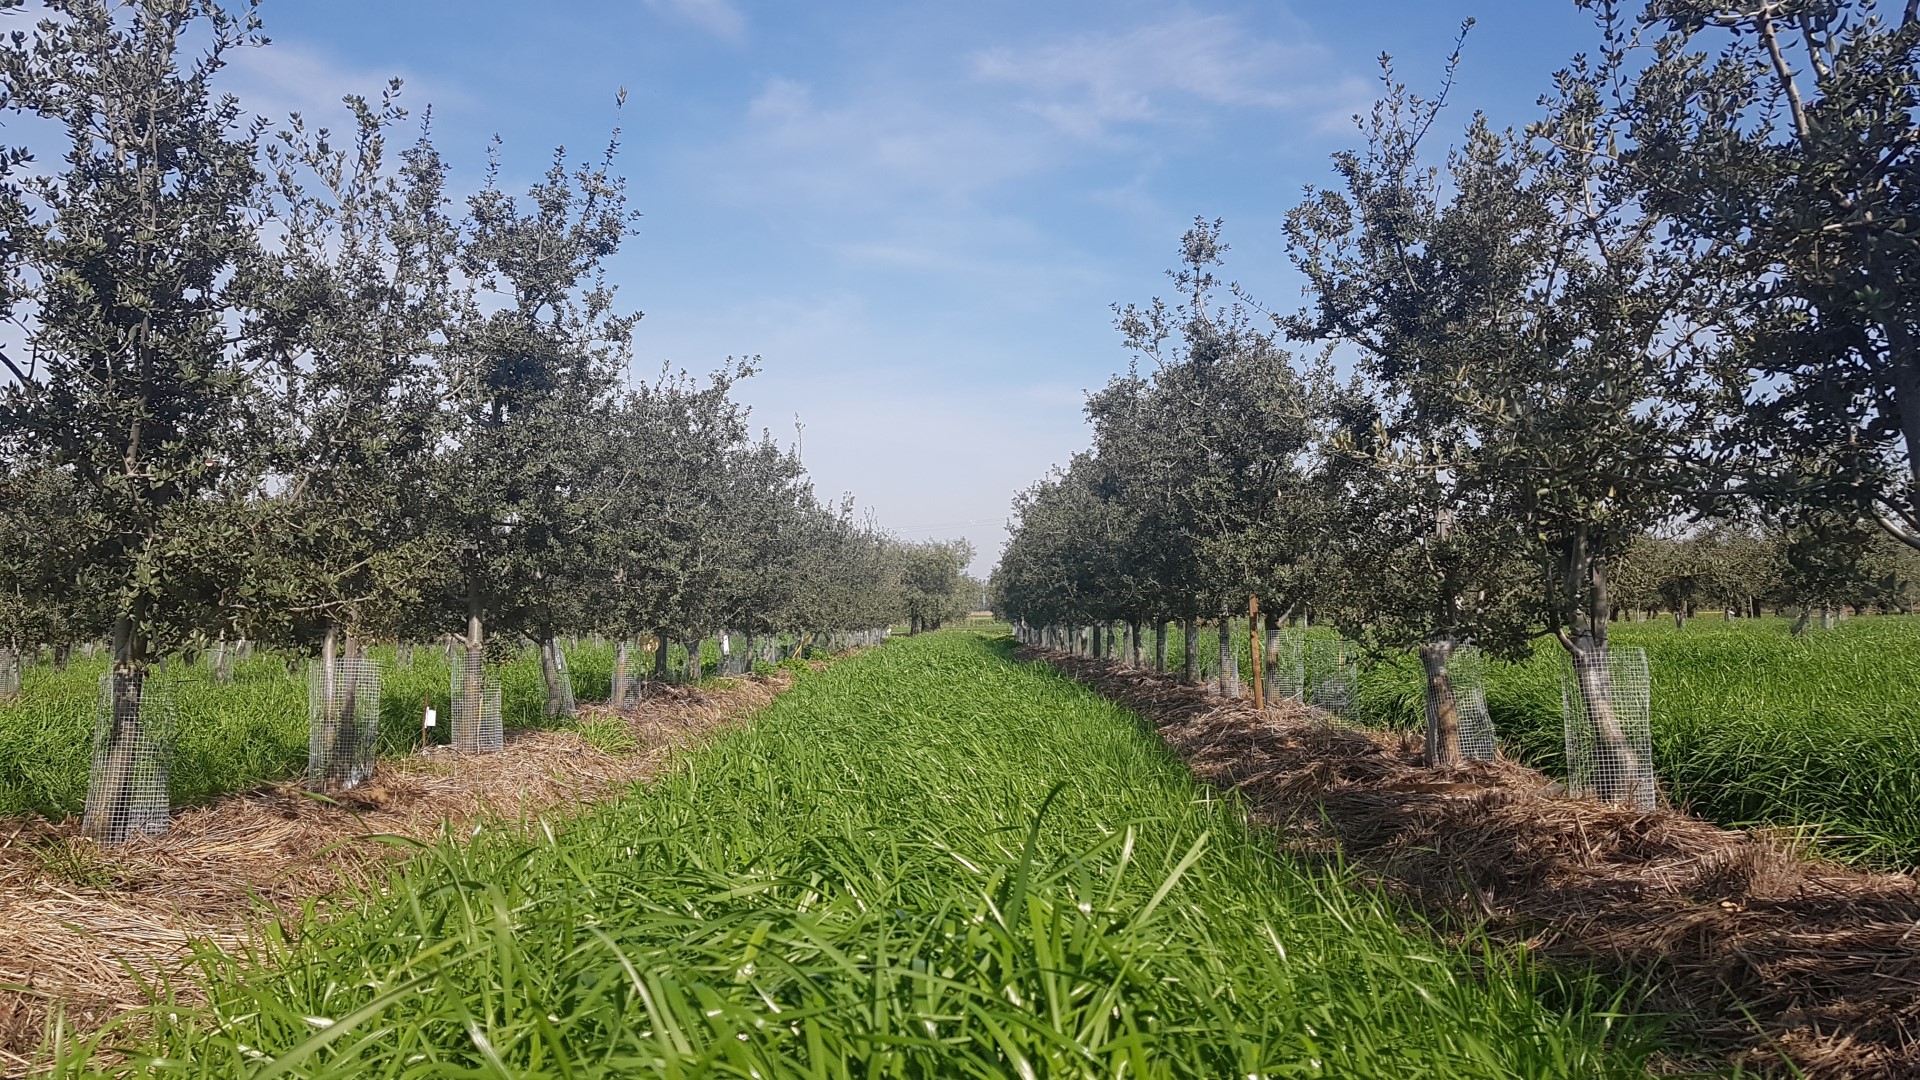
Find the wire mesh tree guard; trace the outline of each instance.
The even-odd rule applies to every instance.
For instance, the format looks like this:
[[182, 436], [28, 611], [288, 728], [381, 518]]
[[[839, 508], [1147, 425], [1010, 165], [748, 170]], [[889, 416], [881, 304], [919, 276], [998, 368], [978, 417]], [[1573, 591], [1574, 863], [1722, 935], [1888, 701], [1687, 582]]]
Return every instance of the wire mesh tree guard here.
[[11, 702], [19, 696], [21, 688], [23, 667], [19, 655], [10, 651], [0, 650], [0, 704]]
[[577, 703], [564, 649], [558, 640], [549, 638], [542, 647], [546, 652], [549, 666], [543, 670], [543, 677], [550, 680], [547, 690], [548, 699], [546, 709], [549, 718], [573, 717], [577, 711]]
[[352, 788], [372, 777], [376, 755], [381, 702], [381, 681], [378, 663], [368, 658], [334, 659], [330, 673], [325, 660], [313, 660], [309, 666], [309, 717], [310, 727], [307, 785], [313, 791]]
[[1315, 636], [1308, 639], [1306, 650], [1307, 702], [1334, 717], [1344, 717], [1351, 708], [1356, 683], [1359, 648], [1355, 642], [1342, 638]]
[[1650, 710], [1650, 672], [1645, 649], [1637, 647], [1583, 650], [1572, 655], [1562, 667], [1562, 696], [1569, 793], [1652, 810], [1658, 799], [1652, 760]]
[[118, 844], [143, 835], [162, 835], [169, 826], [169, 776], [178, 718], [171, 689], [144, 673], [111, 672], [100, 678], [88, 792], [82, 824], [83, 834], [103, 843]]
[[503, 747], [501, 688], [485, 669], [482, 650], [468, 648], [462, 663], [453, 667], [450, 682], [450, 741], [454, 749], [466, 751], [497, 752]]
[[629, 641], [622, 639], [616, 647], [616, 662], [611, 673], [608, 706], [615, 709], [622, 709], [638, 703], [645, 698], [646, 678], [645, 660], [650, 650], [634, 650]]
[[1264, 688], [1267, 701], [1274, 702], [1285, 700], [1304, 702], [1306, 689], [1305, 637], [1296, 628], [1287, 627], [1268, 631], [1265, 647], [1267, 668]]
[[[1483, 653], [1475, 646], [1458, 646], [1447, 660], [1447, 673], [1457, 715], [1459, 751], [1466, 760], [1491, 761], [1496, 757], [1497, 735], [1487, 706], [1486, 691], [1486, 666]], [[1430, 713], [1434, 704], [1429, 700], [1426, 706]], [[1430, 731], [1434, 724], [1430, 714], [1428, 721]]]

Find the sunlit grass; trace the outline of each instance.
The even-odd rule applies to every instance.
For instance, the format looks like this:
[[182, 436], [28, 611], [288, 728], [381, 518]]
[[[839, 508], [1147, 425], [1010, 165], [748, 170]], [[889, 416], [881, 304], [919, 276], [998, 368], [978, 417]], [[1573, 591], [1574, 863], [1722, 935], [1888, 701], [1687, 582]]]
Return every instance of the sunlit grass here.
[[[1873, 863], [1911, 867], [1920, 861], [1920, 617], [1859, 617], [1794, 638], [1785, 619], [1736, 620], [1697, 619], [1678, 629], [1669, 622], [1616, 624], [1611, 631], [1615, 645], [1646, 647], [1651, 670], [1655, 768], [1675, 799], [1711, 820], [1733, 827], [1760, 825], [1800, 827], [1832, 853]], [[1504, 746], [1556, 776], [1564, 771], [1559, 646], [1546, 640], [1525, 665], [1489, 664], [1488, 703]], [[1374, 722], [1413, 727], [1420, 715], [1420, 681], [1411, 661], [1377, 667], [1362, 679], [1359, 713]]]
[[[290, 654], [260, 653], [235, 663], [232, 683], [216, 683], [209, 667], [175, 662], [151, 676], [169, 687], [177, 713], [175, 754], [170, 775], [171, 799], [177, 805], [199, 803], [217, 795], [301, 774], [308, 752], [307, 660]], [[20, 697], [0, 708], [0, 815], [32, 812], [56, 817], [84, 807], [100, 677], [107, 671], [108, 661], [76, 659], [63, 671], [46, 664], [26, 667]], [[441, 647], [415, 647], [407, 664], [399, 664], [392, 646], [370, 652], [382, 665], [381, 752], [404, 752], [421, 744], [423, 709], [430, 705], [447, 717], [450, 668]], [[508, 727], [537, 727], [545, 723], [537, 654], [530, 649], [498, 670], [503, 690], [503, 723]], [[581, 701], [604, 700], [609, 693], [612, 647], [584, 645], [567, 651], [576, 697]], [[444, 743], [447, 729], [443, 719], [435, 736]]]
[[433, 848], [353, 916], [305, 926], [250, 958], [206, 957], [209, 999], [165, 1005], [125, 1028], [128, 1058], [116, 1063], [70, 1047], [65, 1075], [163, 1070], [171, 1077], [1052, 1076], [1602, 1077], [1643, 1075], [1647, 1039], [1587, 982], [1535, 974], [1520, 955], [1487, 946], [1477, 955], [1439, 944], [1338, 873], [1276, 859], [1270, 840], [1249, 831], [1238, 808], [1199, 789], [1139, 720], [1046, 669], [1010, 662], [1005, 642], [949, 632], [898, 642], [801, 680], [752, 725], [697, 754], [648, 789], [524, 841], [516, 830]]

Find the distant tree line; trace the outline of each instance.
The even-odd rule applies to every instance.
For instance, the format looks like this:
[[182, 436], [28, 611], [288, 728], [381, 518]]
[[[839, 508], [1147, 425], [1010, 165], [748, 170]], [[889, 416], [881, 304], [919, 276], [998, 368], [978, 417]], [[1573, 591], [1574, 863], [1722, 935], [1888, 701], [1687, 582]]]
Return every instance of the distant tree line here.
[[635, 312], [607, 281], [607, 262], [631, 236], [635, 217], [615, 164], [619, 136], [584, 163], [562, 151], [524, 192], [508, 191], [498, 141], [477, 192], [458, 201], [424, 116], [407, 139], [397, 80], [374, 97], [348, 97], [338, 131], [301, 116], [256, 120], [220, 83], [235, 50], [267, 47], [254, 3], [227, 10], [209, 0], [47, 0], [45, 13], [0, 38], [0, 106], [17, 143], [66, 148], [61, 159], [32, 161], [24, 148], [0, 152], [0, 306], [25, 340], [0, 362], [0, 648], [21, 652], [110, 637], [116, 701], [137, 702], [144, 673], [157, 658], [240, 638], [347, 656], [371, 639], [432, 639], [454, 632], [480, 653], [571, 634], [686, 640], [719, 633], [831, 632], [943, 618], [969, 555], [949, 545], [903, 543], [814, 492], [796, 454], [753, 426], [733, 392], [758, 361], [732, 358], [705, 379], [668, 371], [638, 383], [628, 377]]
[[[1217, 277], [1225, 250], [1219, 222], [1198, 221], [1185, 236], [1169, 299], [1116, 310], [1133, 364], [1087, 401], [1094, 445], [1016, 500], [1013, 536], [993, 576], [998, 610], [1034, 625], [1227, 619], [1257, 593], [1269, 627], [1309, 611], [1378, 650], [1416, 649], [1426, 670], [1430, 712], [1446, 712], [1448, 656], [1463, 642], [1513, 657], [1547, 634], [1575, 660], [1587, 700], [1603, 700], [1609, 624], [1629, 611], [1908, 609], [1920, 565], [1920, 4], [1885, 10], [1864, 2], [1653, 0], [1636, 13], [1604, 0], [1580, 0], [1596, 19], [1595, 47], [1556, 73], [1532, 124], [1502, 130], [1480, 115], [1441, 135], [1460, 46], [1431, 97], [1411, 92], [1383, 62], [1383, 96], [1359, 122], [1361, 142], [1333, 157], [1335, 183], [1309, 192], [1285, 217], [1285, 249], [1308, 285], [1299, 311], [1274, 310]], [[1438, 731], [1430, 752], [1451, 760], [1450, 732]]]

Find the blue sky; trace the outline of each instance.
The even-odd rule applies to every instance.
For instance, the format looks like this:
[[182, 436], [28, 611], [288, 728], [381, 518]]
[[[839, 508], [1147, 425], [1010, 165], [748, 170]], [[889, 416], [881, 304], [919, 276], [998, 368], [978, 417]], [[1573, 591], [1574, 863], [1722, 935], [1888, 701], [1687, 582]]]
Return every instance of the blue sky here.
[[1275, 308], [1299, 303], [1299, 282], [1287, 267], [1279, 222], [1307, 184], [1328, 180], [1327, 155], [1355, 139], [1349, 117], [1372, 100], [1379, 53], [1390, 52], [1410, 83], [1433, 86], [1461, 18], [1477, 18], [1456, 92], [1456, 129], [1478, 108], [1504, 123], [1525, 122], [1551, 71], [1594, 40], [1589, 21], [1564, 0], [1307, 3], [774, 3], [751, 0], [568, 0], [544, 4], [402, 0], [271, 0], [262, 8], [274, 45], [241, 57], [228, 86], [268, 116], [299, 108], [313, 120], [338, 119], [342, 92], [375, 93], [389, 75], [404, 77], [411, 105], [433, 104], [436, 139], [464, 189], [478, 182], [489, 137], [503, 137], [508, 180], [521, 185], [544, 167], [555, 144], [589, 155], [605, 144], [618, 87], [629, 91], [622, 162], [642, 224], [612, 268], [626, 304], [643, 310], [634, 365], [643, 377], [666, 363], [703, 372], [729, 355], [760, 354], [765, 371], [741, 390], [760, 424], [789, 439], [799, 418], [804, 458], [823, 496], [848, 491], [907, 539], [969, 537], [983, 574], [997, 557], [1010, 497], [1086, 443], [1081, 395], [1127, 365], [1108, 306], [1159, 292], [1179, 234], [1195, 214], [1226, 219], [1229, 273]]

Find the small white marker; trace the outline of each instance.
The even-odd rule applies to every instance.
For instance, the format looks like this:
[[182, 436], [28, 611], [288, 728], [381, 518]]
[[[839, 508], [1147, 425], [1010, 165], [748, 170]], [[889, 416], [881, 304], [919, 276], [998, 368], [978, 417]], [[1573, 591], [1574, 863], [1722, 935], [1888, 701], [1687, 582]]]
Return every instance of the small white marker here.
[[423, 727], [428, 728], [432, 728], [436, 726], [437, 722], [437, 712], [432, 708], [427, 708], [424, 717]]

